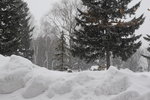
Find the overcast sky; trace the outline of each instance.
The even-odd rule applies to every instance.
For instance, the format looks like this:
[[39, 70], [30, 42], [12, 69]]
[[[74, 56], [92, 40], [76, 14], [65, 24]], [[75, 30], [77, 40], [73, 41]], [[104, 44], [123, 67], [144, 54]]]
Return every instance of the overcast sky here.
[[57, 3], [55, 2], [59, 0], [24, 0], [27, 1], [28, 5], [30, 9], [30, 11], [33, 15], [35, 18], [35, 19], [40, 20], [41, 17], [45, 15], [43, 14], [46, 14], [50, 9], [51, 7], [52, 9], [52, 5], [55, 3]]
[[[52, 7], [52, 5], [56, 2], [61, 0], [24, 0], [27, 1], [28, 5], [29, 5], [30, 11], [33, 15], [37, 21], [40, 21], [41, 17], [45, 15]], [[135, 32], [140, 33], [142, 33], [144, 35], [148, 33], [150, 34], [150, 11], [146, 10], [149, 8], [150, 8], [150, 1], [148, 0], [142, 0], [141, 6], [140, 7], [137, 13], [137, 16], [143, 13], [144, 13], [144, 14], [146, 17], [146, 19], [144, 23], [140, 28], [138, 31]], [[132, 4], [134, 4], [140, 0], [133, 0], [134, 3]], [[146, 45], [146, 44], [147, 43], [143, 44]]]

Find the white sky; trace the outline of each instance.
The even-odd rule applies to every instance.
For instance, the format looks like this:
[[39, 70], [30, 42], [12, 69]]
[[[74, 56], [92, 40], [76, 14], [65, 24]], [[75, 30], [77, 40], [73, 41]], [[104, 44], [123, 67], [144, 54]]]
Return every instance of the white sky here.
[[[33, 15], [37, 21], [40, 21], [41, 17], [45, 15], [50, 9], [52, 6], [56, 1], [61, 1], [59, 0], [24, 0], [27, 1], [28, 5], [29, 5], [30, 11]], [[140, 7], [137, 13], [137, 15], [141, 15], [143, 12], [146, 17], [146, 19], [144, 23], [136, 33], [140, 33], [144, 35], [148, 33], [150, 34], [150, 11], [146, 10], [149, 8], [150, 8], [150, 1], [148, 0], [142, 0], [141, 6]], [[140, 0], [133, 0], [134, 2], [138, 2]], [[146, 42], [144, 42], [144, 45], [146, 45]]]
[[[135, 32], [138, 33], [139, 33], [143, 35], [144, 37], [146, 33], [147, 34], [150, 34], [150, 11], [148, 11], [148, 8], [150, 8], [150, 1], [148, 0], [142, 0], [141, 5], [138, 11], [137, 10], [137, 15], [140, 15], [144, 13], [145, 18], [146, 17], [145, 21], [141, 27], [140, 25], [140, 28]], [[145, 42], [145, 40], [143, 38], [140, 38], [144, 41], [143, 44], [144, 47], [149, 45], [147, 44], [149, 43]], [[134, 0], [135, 2], [140, 0]]]
[[28, 5], [30, 9], [30, 11], [33, 15], [35, 18], [35, 19], [39, 21], [42, 16], [44, 16], [44, 14], [45, 14], [49, 11], [52, 6], [57, 0], [25, 0], [23, 1], [27, 1]]

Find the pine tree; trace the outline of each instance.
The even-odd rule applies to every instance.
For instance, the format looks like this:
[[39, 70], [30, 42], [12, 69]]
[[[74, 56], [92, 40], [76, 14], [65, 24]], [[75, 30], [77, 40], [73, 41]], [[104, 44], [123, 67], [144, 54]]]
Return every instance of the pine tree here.
[[[143, 23], [145, 18], [142, 15], [138, 17], [133, 17], [133, 16], [140, 5], [140, 2], [130, 8], [128, 8], [128, 4], [133, 0], [82, 0], [83, 4], [85, 7], [84, 11], [79, 9], [78, 8], [79, 14], [80, 15], [76, 17], [77, 25], [75, 32], [73, 33], [72, 40], [74, 42], [72, 46], [72, 54], [81, 58], [81, 59], [85, 59], [88, 62], [93, 61], [100, 58], [106, 58], [107, 66], [108, 69], [110, 65], [110, 55], [112, 54], [114, 58], [117, 57], [121, 57], [122, 60], [127, 60], [132, 54], [136, 52], [136, 51], [141, 45], [141, 41], [137, 42], [137, 40], [142, 36], [134, 34], [135, 30], [139, 28], [139, 26]], [[128, 18], [131, 20], [126, 20]]]
[[33, 28], [30, 27], [29, 22], [30, 19], [29, 14], [29, 10], [26, 3], [21, 0], [1, 0], [0, 3], [0, 54], [4, 55], [9, 56], [13, 54], [19, 55], [25, 57], [29, 59], [32, 59], [32, 56], [33, 52], [30, 47], [31, 33], [33, 29]]
[[68, 69], [69, 68], [67, 62], [68, 64], [69, 59], [68, 58], [68, 46], [66, 42], [66, 38], [64, 32], [62, 32], [60, 38], [57, 43], [58, 43], [58, 45], [56, 49], [57, 53], [56, 52], [55, 57], [57, 61], [57, 63], [58, 65], [54, 68], [55, 70], [64, 71]]

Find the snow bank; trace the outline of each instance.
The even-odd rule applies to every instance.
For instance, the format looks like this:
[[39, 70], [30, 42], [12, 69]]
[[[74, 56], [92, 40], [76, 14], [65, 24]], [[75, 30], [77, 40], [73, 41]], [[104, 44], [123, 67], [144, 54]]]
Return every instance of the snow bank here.
[[0, 64], [1, 62], [0, 69], [0, 92], [1, 94], [10, 93], [15, 91], [23, 87], [24, 87], [24, 86], [29, 79], [30, 77], [28, 75], [32, 70], [33, 64], [28, 60], [24, 58], [18, 56], [12, 55], [10, 58], [6, 57], [6, 58], [0, 55]]
[[122, 93], [113, 98], [112, 100], [134, 100], [138, 97], [140, 96], [138, 92], [134, 91], [126, 91]]
[[104, 74], [106, 74], [104, 78], [104, 82], [103, 80], [100, 85], [96, 87], [95, 93], [97, 94], [95, 95], [116, 95], [126, 90], [129, 86], [128, 77], [124, 75], [125, 74], [119, 72], [116, 68], [112, 67], [110, 67], [110, 69]]
[[48, 87], [48, 85], [46, 81], [45, 82], [45, 77], [39, 76], [40, 77], [36, 77], [31, 80], [31, 82], [27, 87], [23, 93], [23, 97], [26, 98], [30, 98], [35, 97], [41, 94], [45, 91], [46, 91], [46, 90]]
[[25, 99], [32, 100], [77, 100], [150, 100], [150, 73], [135, 73], [127, 69], [123, 70], [118, 70], [114, 67], [110, 67], [109, 70], [105, 71], [88, 71], [77, 73], [68, 73], [64, 72], [50, 71], [44, 68], [34, 65], [28, 60], [24, 58], [17, 56], [14, 55], [10, 57], [5, 57], [0, 55], [0, 64], [1, 62], [0, 69], [0, 98], [3, 100], [10, 100], [10, 98], [13, 100], [27, 100]]

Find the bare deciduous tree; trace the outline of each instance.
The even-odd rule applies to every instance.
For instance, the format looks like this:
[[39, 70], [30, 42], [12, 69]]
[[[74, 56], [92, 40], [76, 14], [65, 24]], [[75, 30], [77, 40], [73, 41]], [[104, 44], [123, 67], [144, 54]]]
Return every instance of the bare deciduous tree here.
[[[81, 8], [81, 5], [79, 0], [62, 0], [61, 3], [57, 3], [55, 4], [53, 9], [47, 14], [47, 19], [49, 20], [47, 20], [54, 28], [55, 26], [56, 31], [57, 31], [56, 33], [58, 37], [60, 36], [62, 31], [64, 32], [66, 39], [67, 37], [67, 42], [69, 46], [71, 44], [70, 37], [72, 32], [73, 32], [76, 25], [76, 23], [75, 16], [76, 18], [78, 11], [77, 13], [77, 8]], [[69, 60], [69, 64], [70, 68], [72, 64], [73, 65], [72, 63], [72, 61], [73, 63], [71, 54], [70, 52]], [[71, 46], [67, 47], [70, 48], [70, 47]]]
[[55, 51], [54, 47], [55, 48], [57, 41], [56, 43], [57, 37], [54, 33], [55, 33], [55, 31], [54, 27], [52, 27], [50, 23], [47, 22], [47, 18], [46, 20], [44, 16], [42, 21], [41, 19], [41, 25], [37, 28], [38, 29], [34, 31], [36, 35], [37, 34], [39, 35], [33, 39], [32, 43], [32, 47], [33, 47], [35, 52], [34, 53], [34, 63], [40, 66], [43, 66], [49, 69], [53, 69], [53, 64], [54, 66], [53, 60]]

